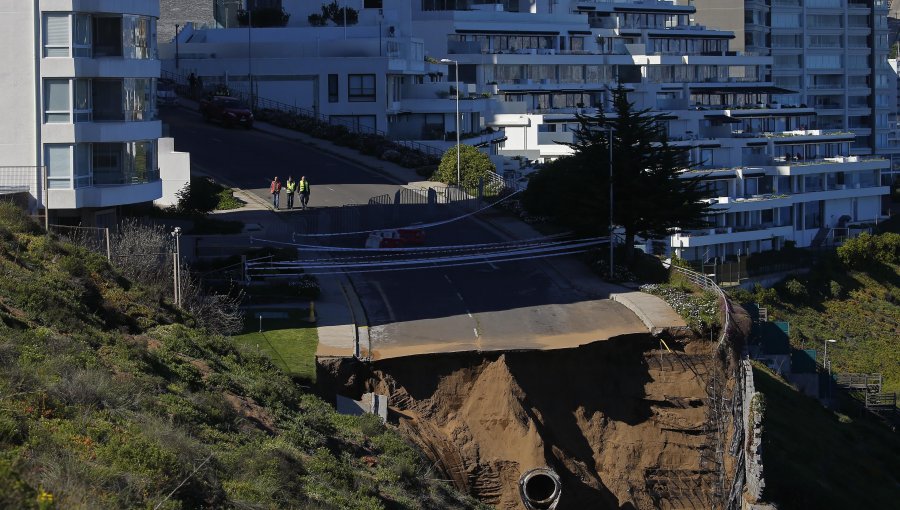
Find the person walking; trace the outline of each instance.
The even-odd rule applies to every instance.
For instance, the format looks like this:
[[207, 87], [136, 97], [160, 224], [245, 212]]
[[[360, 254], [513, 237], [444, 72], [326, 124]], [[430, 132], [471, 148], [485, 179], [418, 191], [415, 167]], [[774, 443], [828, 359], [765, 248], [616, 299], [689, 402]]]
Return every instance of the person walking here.
[[275, 176], [270, 185], [270, 192], [273, 197], [273, 206], [276, 210], [279, 208], [280, 196], [282, 185], [277, 176]]
[[300, 180], [297, 184], [297, 190], [300, 195], [301, 208], [305, 210], [307, 207], [310, 195], [310, 187], [309, 183], [306, 179], [305, 176], [301, 176]]
[[289, 176], [285, 184], [286, 193], [287, 197], [287, 206], [288, 210], [293, 209], [294, 199], [294, 195], [298, 184], [294, 181], [292, 176]]

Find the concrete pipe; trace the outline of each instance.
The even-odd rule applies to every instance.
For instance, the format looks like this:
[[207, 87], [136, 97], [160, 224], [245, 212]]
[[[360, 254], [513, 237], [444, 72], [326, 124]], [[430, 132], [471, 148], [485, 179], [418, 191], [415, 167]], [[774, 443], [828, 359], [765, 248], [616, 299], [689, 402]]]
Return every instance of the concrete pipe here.
[[519, 482], [520, 494], [525, 507], [530, 510], [551, 510], [555, 509], [560, 499], [562, 486], [559, 477], [552, 469], [545, 467], [532, 469], [523, 474], [520, 478]]

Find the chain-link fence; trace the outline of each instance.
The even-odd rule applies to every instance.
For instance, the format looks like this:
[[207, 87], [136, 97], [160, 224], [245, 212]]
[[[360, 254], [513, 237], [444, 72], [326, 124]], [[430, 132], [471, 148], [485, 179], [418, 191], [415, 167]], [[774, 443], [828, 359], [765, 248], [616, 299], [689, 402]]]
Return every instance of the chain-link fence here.
[[46, 166], [0, 166], [0, 199], [12, 201], [27, 211], [33, 217], [39, 216], [43, 219], [42, 223], [46, 224], [47, 185], [46, 180]]

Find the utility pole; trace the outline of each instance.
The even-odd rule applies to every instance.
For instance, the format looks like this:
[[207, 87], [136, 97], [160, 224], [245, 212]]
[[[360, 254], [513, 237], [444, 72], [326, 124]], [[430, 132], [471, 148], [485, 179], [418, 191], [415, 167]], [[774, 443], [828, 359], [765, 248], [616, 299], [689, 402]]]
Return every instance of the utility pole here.
[[176, 226], [171, 234], [175, 242], [175, 251], [173, 254], [173, 276], [174, 280], [173, 285], [173, 290], [175, 303], [178, 308], [182, 308], [182, 306], [180, 260], [180, 244], [181, 228]]
[[175, 66], [177, 70], [179, 67], [179, 43], [178, 39], [179, 29], [180, 25], [176, 23], [175, 26], [176, 29], [175, 34]]
[[254, 96], [254, 90], [252, 66], [252, 9], [248, 9], [248, 76], [250, 100], [250, 107], [252, 111], [255, 105]]
[[457, 184], [459, 189], [462, 190], [461, 181], [461, 161], [460, 126], [459, 102], [460, 96], [460, 85], [458, 69], [458, 60], [446, 59], [446, 58], [439, 61], [442, 63], [454, 63], [455, 67], [456, 91], [456, 115], [455, 119], [456, 127], [456, 144], [457, 166]]
[[608, 161], [609, 183], [609, 257], [610, 261], [609, 274], [610, 281], [614, 280], [614, 225], [613, 221], [614, 207], [613, 199], [614, 195], [613, 188], [613, 134], [614, 128], [608, 125]]

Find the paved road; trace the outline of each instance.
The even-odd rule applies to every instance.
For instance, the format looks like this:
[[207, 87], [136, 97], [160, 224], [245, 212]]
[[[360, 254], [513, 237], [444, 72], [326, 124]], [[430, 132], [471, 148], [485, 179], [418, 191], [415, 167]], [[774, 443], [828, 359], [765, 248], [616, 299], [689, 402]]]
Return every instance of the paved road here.
[[255, 130], [229, 129], [218, 125], [205, 123], [197, 113], [181, 108], [162, 108], [161, 116], [175, 139], [176, 150], [190, 152], [193, 170], [213, 175], [232, 186], [248, 190], [268, 201], [270, 197], [268, 190], [272, 178], [277, 174], [283, 183], [290, 174], [296, 179], [303, 175], [312, 183], [311, 206], [316, 207], [366, 203], [373, 196], [395, 192], [399, 186], [383, 176], [296, 142], [284, 140]]
[[[351, 274], [350, 278], [365, 310], [374, 357], [381, 358], [444, 351], [571, 347], [621, 334], [647, 332], [646, 328], [632, 312], [600, 295], [587, 296], [576, 291], [538, 260], [419, 270]], [[322, 207], [367, 202], [368, 198], [399, 188], [386, 177], [298, 142], [287, 141], [258, 131], [233, 130], [206, 124], [193, 112], [177, 110], [164, 113], [163, 118], [171, 127], [177, 149], [191, 152], [193, 166], [240, 187], [253, 188], [262, 196], [267, 196], [267, 178], [276, 167], [282, 176], [292, 167], [294, 175], [304, 172], [313, 184], [313, 204]], [[494, 242], [504, 240], [501, 234], [485, 222], [475, 219], [466, 219], [427, 230], [428, 246], [438, 246]], [[279, 219], [302, 216], [279, 214]]]

